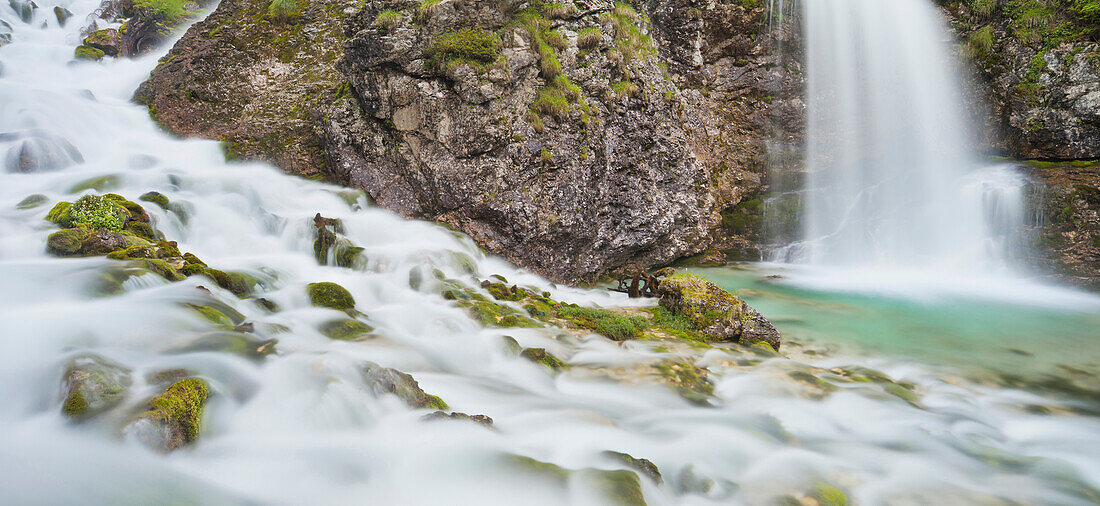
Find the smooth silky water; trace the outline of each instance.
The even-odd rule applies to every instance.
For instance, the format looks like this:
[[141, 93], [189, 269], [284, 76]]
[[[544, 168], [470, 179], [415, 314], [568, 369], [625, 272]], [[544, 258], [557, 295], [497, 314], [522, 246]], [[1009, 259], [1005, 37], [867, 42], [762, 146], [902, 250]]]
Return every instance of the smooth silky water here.
[[[1095, 313], [1033, 319], [1033, 347], [1017, 332], [1008, 346], [979, 324], [996, 316], [966, 322], [965, 305], [942, 315], [951, 325], [920, 316], [938, 314], [911, 302], [839, 297], [759, 281], [773, 270], [704, 272], [746, 296], [790, 335], [789, 358], [743, 360], [742, 352], [673, 350], [646, 342], [614, 343], [598, 336], [577, 336], [554, 329], [484, 329], [438, 294], [409, 288], [412, 268], [438, 268], [456, 280], [501, 273], [511, 281], [551, 291], [556, 299], [606, 306], [640, 304], [602, 292], [560, 288], [481, 253], [467, 237], [430, 224], [406, 220], [358, 201], [350, 206], [336, 187], [284, 175], [265, 164], [226, 164], [217, 143], [166, 136], [129, 97], [160, 57], [71, 64], [80, 24], [99, 2], [87, 0], [68, 5], [76, 15], [65, 30], [57, 27], [45, 3], [25, 25], [4, 5], [0, 17], [14, 25], [14, 42], [0, 49], [0, 133], [4, 156], [30, 136], [80, 151], [70, 165], [50, 171], [0, 174], [0, 495], [4, 504], [607, 504], [607, 496], [584, 480], [546, 481], [506, 456], [518, 454], [572, 469], [619, 469], [602, 451], [613, 450], [652, 460], [665, 476], [662, 484], [640, 480], [648, 504], [765, 504], [782, 495], [807, 493], [819, 482], [832, 483], [860, 504], [1086, 504], [1096, 501], [1100, 484], [1100, 422], [1084, 406], [1096, 399], [971, 379], [968, 355], [997, 371], [1014, 368], [985, 358], [1019, 347], [1052, 364], [1095, 367], [1075, 329], [1095, 322]], [[118, 176], [112, 191], [132, 199], [155, 189], [186, 208], [186, 216], [145, 205], [160, 230], [214, 267], [251, 273], [265, 280], [265, 296], [283, 308], [272, 315], [215, 287], [211, 295], [244, 314], [262, 336], [278, 338], [278, 353], [258, 363], [227, 353], [178, 351], [210, 326], [180, 304], [200, 298], [196, 276], [171, 285], [150, 274], [126, 282], [124, 294], [105, 297], [89, 294], [100, 274], [116, 263], [102, 258], [59, 259], [44, 253], [45, 239], [55, 228], [42, 218], [54, 202], [74, 199], [70, 187], [105, 174]], [[194, 445], [159, 456], [120, 434], [118, 422], [157, 392], [144, 375], [176, 367], [196, 371], [212, 385], [201, 437]], [[68, 359], [84, 352], [97, 354], [134, 370], [126, 403], [98, 422], [74, 424], [61, 415], [61, 375]], [[367, 360], [408, 372], [457, 411], [492, 416], [494, 430], [463, 422], [426, 423], [393, 396], [374, 396], [355, 369]], [[713, 407], [697, 406], [655, 381], [609, 381], [598, 372], [676, 355], [707, 367], [716, 386]], [[348, 288], [381, 337], [356, 343], [328, 340], [316, 328], [334, 312], [309, 306], [304, 286], [315, 281], [335, 281]], [[317, 266], [312, 253], [311, 217], [316, 213], [344, 220], [350, 238], [364, 248], [370, 264], [361, 270]], [[833, 382], [830, 388], [793, 379], [849, 364], [872, 367], [916, 389], [915, 400], [892, 395], [881, 384]], [[526, 347], [545, 347], [575, 366], [560, 376], [506, 352], [501, 336], [511, 335]], [[948, 335], [961, 327], [990, 345], [961, 347]], [[16, 209], [16, 203], [38, 192], [51, 201], [34, 209]], [[1016, 327], [1008, 317], [995, 328]], [[1052, 326], [1070, 337], [1051, 336]]]

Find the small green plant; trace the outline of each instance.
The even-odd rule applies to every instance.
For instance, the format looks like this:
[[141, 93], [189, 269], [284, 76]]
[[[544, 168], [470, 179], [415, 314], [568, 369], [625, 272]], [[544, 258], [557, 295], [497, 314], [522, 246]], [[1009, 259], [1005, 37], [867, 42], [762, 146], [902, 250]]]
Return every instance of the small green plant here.
[[574, 5], [558, 2], [547, 4], [543, 9], [543, 11], [548, 18], [555, 19], [562, 19], [572, 17], [577, 15], [579, 11]]
[[164, 22], [173, 23], [180, 21], [186, 12], [184, 8], [185, 0], [134, 0], [133, 5], [135, 9], [143, 11], [156, 18]]
[[622, 96], [633, 97], [639, 90], [638, 86], [634, 83], [630, 81], [621, 81], [610, 84], [616, 95]]
[[568, 118], [569, 102], [562, 91], [556, 88], [543, 88], [539, 90], [535, 103], [532, 106], [532, 110], [541, 115], [550, 115], [562, 121]]
[[568, 43], [564, 36], [559, 32], [555, 31], [551, 31], [546, 38], [546, 43], [553, 48], [561, 51], [567, 49]]
[[547, 162], [551, 161], [553, 156], [551, 152], [547, 149], [543, 147], [540, 151], [540, 157], [543, 162]]
[[432, 57], [432, 62], [435, 66], [467, 63], [481, 68], [498, 60], [502, 41], [497, 34], [482, 29], [464, 28], [439, 35], [429, 49], [429, 53]]
[[267, 9], [267, 13], [270, 18], [285, 21], [295, 18], [300, 14], [300, 8], [296, 0], [272, 0]]
[[997, 0], [970, 0], [970, 7], [973, 12], [983, 18], [987, 18], [992, 15], [997, 5]]
[[579, 326], [590, 329], [613, 340], [619, 341], [636, 338], [649, 326], [649, 322], [645, 317], [637, 316], [625, 316], [603, 309], [568, 306], [563, 305], [557, 309], [558, 315]]
[[91, 195], [85, 195], [76, 201], [69, 209], [69, 222], [74, 225], [79, 224], [86, 224], [95, 229], [105, 229], [119, 231], [123, 229], [123, 219], [121, 213], [121, 209], [110, 200], [103, 196]]
[[385, 10], [378, 14], [378, 15], [373, 23], [373, 26], [383, 31], [388, 32], [393, 29], [396, 25], [400, 23], [401, 18], [401, 14], [393, 10]]
[[603, 34], [599, 28], [593, 27], [589, 27], [580, 30], [577, 35], [577, 44], [580, 49], [591, 49], [599, 45], [602, 40]]
[[985, 26], [980, 29], [972, 33], [968, 37], [965, 51], [969, 57], [977, 59], [984, 59], [989, 55], [994, 43], [993, 29], [989, 26]]
[[562, 73], [561, 65], [556, 55], [551, 55], [540, 59], [540, 75], [547, 80], [551, 80]]
[[105, 52], [99, 49], [84, 45], [80, 45], [74, 51], [74, 58], [81, 60], [87, 60], [94, 61], [99, 60], [105, 57]]
[[417, 17], [422, 21], [426, 20], [436, 13], [438, 10], [442, 0], [422, 0], [418, 5], [416, 9]]

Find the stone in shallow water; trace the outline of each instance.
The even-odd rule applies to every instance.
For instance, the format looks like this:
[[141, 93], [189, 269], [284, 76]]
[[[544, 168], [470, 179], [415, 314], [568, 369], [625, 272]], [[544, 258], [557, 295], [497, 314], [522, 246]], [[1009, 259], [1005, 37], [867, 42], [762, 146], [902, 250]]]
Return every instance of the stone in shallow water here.
[[29, 173], [58, 170], [84, 161], [80, 152], [73, 145], [63, 138], [42, 133], [27, 133], [14, 136], [21, 141], [8, 150], [5, 156], [5, 167], [8, 172]]
[[141, 414], [122, 430], [124, 434], [134, 438], [151, 449], [164, 453], [172, 451], [195, 441], [200, 435], [203, 410], [209, 395], [209, 388], [204, 381], [196, 378], [187, 378], [174, 383], [162, 393], [150, 400], [147, 411]]
[[130, 384], [130, 370], [96, 355], [85, 355], [74, 358], [69, 362], [64, 375], [62, 388], [65, 393], [65, 398], [61, 412], [73, 420], [84, 420], [109, 409], [122, 401]]
[[737, 342], [747, 345], [751, 345], [757, 342], [764, 342], [779, 350], [781, 343], [781, 337], [777, 329], [758, 312], [743, 301], [715, 284], [700, 277], [689, 274], [675, 274], [664, 279], [659, 286], [660, 304], [671, 311], [684, 315], [709, 341], [728, 342]]
[[473, 422], [488, 428], [492, 427], [493, 419], [485, 415], [470, 415], [458, 412], [447, 413], [443, 411], [436, 411], [420, 418], [423, 421], [456, 420], [465, 420]]
[[365, 383], [376, 394], [391, 393], [402, 399], [410, 407], [416, 409], [425, 408], [429, 409], [442, 410], [448, 409], [448, 405], [439, 397], [426, 393], [412, 376], [392, 368], [385, 368], [371, 362], [365, 362], [360, 369]]

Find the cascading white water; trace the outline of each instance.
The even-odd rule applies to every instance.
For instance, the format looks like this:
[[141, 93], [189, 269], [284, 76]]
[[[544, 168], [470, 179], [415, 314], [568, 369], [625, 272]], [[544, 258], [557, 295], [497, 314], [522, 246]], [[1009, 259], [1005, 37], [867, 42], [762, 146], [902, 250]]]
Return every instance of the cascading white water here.
[[[129, 98], [159, 57], [72, 63], [80, 20], [97, 8], [98, 0], [67, 2], [75, 17], [60, 29], [41, 0], [33, 19], [25, 24], [3, 3], [0, 18], [14, 25], [14, 42], [0, 49], [0, 152], [7, 161], [24, 146], [57, 155], [31, 172], [0, 171], [0, 501], [6, 504], [607, 504], [607, 495], [581, 478], [543, 479], [505, 457], [522, 455], [574, 470], [624, 468], [604, 451], [626, 452], [657, 464], [664, 481], [640, 480], [647, 504], [766, 504], [783, 494], [810, 492], [822, 480], [845, 489], [854, 503], [884, 504], [1018, 501], [1084, 505], [1100, 481], [1100, 429], [1094, 417], [1070, 414], [1075, 402], [973, 383], [899, 360], [826, 353], [770, 359], [723, 349], [639, 341], [616, 343], [595, 335], [575, 335], [557, 328], [487, 329], [438, 293], [410, 287], [410, 272], [427, 266], [476, 287], [469, 269], [552, 292], [556, 299], [608, 305], [631, 304], [603, 293], [558, 287], [481, 253], [468, 238], [431, 224], [409, 221], [359, 202], [349, 206], [333, 186], [287, 176], [263, 164], [226, 164], [216, 142], [178, 139], [165, 134]], [[195, 276], [172, 284], [152, 274], [130, 279], [116, 295], [89, 294], [88, 287], [119, 261], [96, 258], [56, 258], [45, 253], [44, 243], [55, 227], [43, 219], [51, 205], [95, 190], [70, 191], [78, 182], [114, 175], [110, 190], [132, 199], [154, 189], [182, 208], [177, 212], [146, 205], [159, 230], [213, 266], [255, 274], [265, 281], [263, 296], [283, 308], [272, 314]], [[122, 434], [118, 422], [140, 411], [159, 389], [149, 373], [182, 369], [206, 379], [212, 391], [198, 442], [168, 455], [154, 454]], [[97, 419], [75, 424], [62, 415], [61, 380], [68, 360], [88, 352], [127, 367], [133, 379], [122, 405]], [[492, 416], [494, 430], [459, 421], [430, 423], [391, 395], [374, 395], [356, 370], [365, 360], [406, 371], [457, 411]], [[183, 303], [213, 298], [255, 322], [255, 335], [278, 339], [277, 352], [261, 360], [187, 347], [211, 327]], [[341, 313], [309, 305], [304, 286], [317, 281], [337, 281], [350, 290], [378, 337], [351, 342], [326, 339], [317, 326]], [[319, 265], [312, 256], [311, 217], [316, 213], [343, 220], [349, 236], [371, 261], [361, 270]], [[691, 405], [669, 387], [637, 371], [657, 360], [685, 360], [707, 368], [715, 387], [712, 407]], [[873, 367], [915, 387], [915, 400], [901, 384], [807, 379], [851, 364]], [[559, 375], [514, 355], [502, 344], [505, 334], [527, 347], [547, 348], [573, 365]], [[788, 323], [799, 319], [801, 306], [833, 311], [833, 305], [796, 299]], [[48, 200], [38, 207], [16, 207], [32, 193]], [[1021, 404], [1050, 406], [1051, 414], [1019, 411]], [[840, 304], [839, 318], [852, 308]]]
[[803, 2], [807, 69], [807, 163], [809, 171], [804, 212], [804, 241], [800, 258], [816, 265], [921, 271], [926, 275], [1004, 273], [1009, 267], [1013, 235], [1024, 223], [1023, 179], [1007, 167], [983, 167], [973, 154], [960, 96], [960, 82], [954, 71], [943, 24], [930, 0], [816, 0]]

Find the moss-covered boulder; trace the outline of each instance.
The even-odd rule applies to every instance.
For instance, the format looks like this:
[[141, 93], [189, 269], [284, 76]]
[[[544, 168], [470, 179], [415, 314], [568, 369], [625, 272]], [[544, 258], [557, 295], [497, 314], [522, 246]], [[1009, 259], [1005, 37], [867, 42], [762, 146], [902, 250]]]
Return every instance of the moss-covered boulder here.
[[16, 209], [24, 210], [38, 207], [48, 202], [50, 200], [45, 195], [39, 194], [33, 194], [28, 196], [15, 205]]
[[84, 45], [80, 45], [75, 48], [74, 53], [74, 58], [78, 60], [97, 61], [105, 57], [106, 55], [102, 50], [92, 47]]
[[635, 472], [627, 470], [606, 470], [590, 468], [575, 470], [567, 469], [554, 464], [518, 455], [507, 455], [505, 463], [514, 469], [552, 481], [560, 486], [564, 486], [571, 482], [571, 478], [575, 477], [577, 483], [591, 488], [602, 496], [603, 504], [618, 506], [645, 506], [647, 503], [642, 492], [639, 478]]
[[400, 398], [411, 408], [420, 409], [446, 410], [449, 406], [437, 396], [426, 393], [412, 376], [392, 368], [385, 368], [367, 361], [360, 369], [362, 377], [368, 388], [376, 394], [393, 394]]
[[101, 51], [108, 56], [115, 57], [119, 55], [121, 42], [120, 34], [117, 29], [110, 28], [93, 31], [87, 35], [83, 40], [83, 45], [97, 49]]
[[547, 351], [543, 348], [526, 348], [520, 354], [520, 356], [535, 363], [543, 365], [556, 372], [561, 371], [568, 368], [568, 364]]
[[709, 402], [714, 392], [714, 386], [710, 381], [706, 370], [686, 362], [669, 360], [659, 363], [655, 367], [659, 375], [669, 384], [676, 389], [680, 396], [692, 403], [705, 406], [710, 404]]
[[314, 252], [315, 257], [320, 265], [329, 265], [330, 261], [335, 265], [347, 268], [353, 268], [360, 264], [364, 248], [356, 246], [352, 241], [341, 236], [345, 231], [342, 221], [338, 219], [322, 217], [318, 212], [313, 219], [315, 231]]
[[367, 336], [373, 331], [373, 327], [360, 321], [353, 319], [340, 319], [326, 322], [321, 325], [319, 330], [326, 336], [332, 339], [339, 340], [351, 340]]
[[203, 410], [209, 394], [208, 386], [204, 381], [196, 378], [187, 378], [174, 383], [162, 393], [150, 400], [147, 411], [140, 414], [124, 429], [124, 433], [133, 437], [150, 448], [160, 452], [169, 452], [195, 441], [200, 436]]
[[129, 369], [94, 355], [87, 355], [74, 358], [67, 364], [62, 383], [62, 391], [66, 394], [61, 411], [66, 416], [75, 420], [83, 420], [114, 407], [122, 401], [131, 382]]
[[233, 354], [245, 358], [258, 361], [277, 352], [278, 339], [266, 339], [254, 336], [244, 332], [230, 331], [222, 331], [212, 332], [201, 335], [185, 345], [170, 351], [177, 353], [184, 353], [210, 351]]
[[338, 284], [331, 282], [320, 282], [307, 284], [307, 292], [310, 298], [311, 305], [340, 310], [352, 310], [355, 306], [355, 301], [350, 292]]
[[661, 305], [670, 311], [685, 316], [699, 332], [703, 334], [706, 340], [714, 342], [737, 342], [748, 345], [758, 342], [765, 342], [778, 351], [781, 344], [781, 338], [777, 329], [758, 312], [743, 301], [715, 284], [697, 276], [684, 273], [680, 273], [664, 278], [658, 289]]
[[623, 464], [637, 472], [647, 477], [657, 484], [661, 484], [663, 481], [662, 476], [657, 466], [652, 462], [647, 459], [640, 458], [636, 458], [628, 454], [614, 451], [604, 451], [603, 454], [608, 457]]

